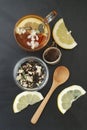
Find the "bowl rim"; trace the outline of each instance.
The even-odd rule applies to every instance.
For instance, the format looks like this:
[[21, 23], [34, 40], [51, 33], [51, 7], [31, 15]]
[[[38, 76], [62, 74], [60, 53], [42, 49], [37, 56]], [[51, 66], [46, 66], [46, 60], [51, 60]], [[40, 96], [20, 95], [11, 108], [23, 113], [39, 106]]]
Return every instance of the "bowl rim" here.
[[[13, 77], [15, 82], [17, 86], [23, 90], [30, 91], [38, 91], [44, 87], [45, 87], [46, 83], [47, 84], [49, 77], [49, 71], [47, 66], [45, 62], [39, 58], [35, 56], [27, 56], [25, 57], [20, 59], [15, 65], [13, 71]], [[26, 61], [30, 59], [32, 59], [40, 62], [40, 63], [45, 69], [46, 75], [45, 79], [44, 79], [42, 84], [41, 85], [41, 86], [34, 88], [23, 88], [23, 87], [16, 79], [16, 77], [18, 69], [20, 66], [21, 65]]]

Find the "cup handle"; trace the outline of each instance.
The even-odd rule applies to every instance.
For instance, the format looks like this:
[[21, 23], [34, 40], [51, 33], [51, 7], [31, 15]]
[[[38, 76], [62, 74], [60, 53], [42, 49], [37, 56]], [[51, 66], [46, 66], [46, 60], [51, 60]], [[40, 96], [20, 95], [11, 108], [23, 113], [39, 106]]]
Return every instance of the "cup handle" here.
[[44, 19], [44, 23], [49, 23], [57, 16], [57, 12], [54, 10], [50, 12]]

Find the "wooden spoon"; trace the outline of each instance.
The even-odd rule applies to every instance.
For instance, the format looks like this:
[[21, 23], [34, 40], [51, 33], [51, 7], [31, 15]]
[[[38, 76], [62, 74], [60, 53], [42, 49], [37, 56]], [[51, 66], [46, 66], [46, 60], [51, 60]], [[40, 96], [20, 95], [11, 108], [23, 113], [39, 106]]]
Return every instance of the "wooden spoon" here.
[[36, 111], [31, 120], [31, 123], [34, 124], [38, 121], [38, 120], [46, 105], [52, 94], [57, 87], [65, 82], [66, 82], [69, 77], [69, 70], [64, 66], [60, 66], [56, 68], [53, 75], [53, 82], [51, 87], [49, 91], [44, 99]]

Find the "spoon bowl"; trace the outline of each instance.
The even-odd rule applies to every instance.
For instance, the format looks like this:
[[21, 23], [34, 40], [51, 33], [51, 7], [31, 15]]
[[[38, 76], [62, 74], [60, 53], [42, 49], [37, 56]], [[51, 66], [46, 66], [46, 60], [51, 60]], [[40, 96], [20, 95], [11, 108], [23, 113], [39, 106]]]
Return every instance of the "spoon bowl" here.
[[69, 72], [68, 68], [67, 68], [64, 66], [60, 66], [56, 68], [53, 75], [53, 82], [51, 87], [49, 91], [44, 99], [36, 111], [31, 120], [32, 125], [33, 124], [37, 124], [36, 123], [38, 120], [46, 105], [49, 100], [55, 89], [59, 87], [59, 85], [63, 84], [64, 83], [68, 80], [70, 72], [69, 74]]
[[[57, 67], [54, 72], [53, 76], [53, 80], [54, 84], [56, 81], [58, 84], [58, 85], [63, 83], [66, 82], [69, 77], [69, 70], [64, 66], [59, 66], [61, 67]], [[57, 86], [55, 86], [55, 87], [59, 87]], [[54, 87], [54, 86], [53, 86], [53, 87]]]

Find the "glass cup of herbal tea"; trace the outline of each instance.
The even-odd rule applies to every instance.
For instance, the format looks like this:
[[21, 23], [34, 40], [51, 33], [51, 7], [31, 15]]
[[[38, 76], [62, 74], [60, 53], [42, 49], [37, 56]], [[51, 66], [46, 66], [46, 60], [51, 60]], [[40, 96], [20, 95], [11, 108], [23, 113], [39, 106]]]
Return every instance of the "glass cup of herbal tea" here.
[[57, 12], [53, 10], [53, 11], [48, 14], [45, 18], [43, 18], [37, 15], [29, 15], [25, 16], [18, 20], [18, 21], [15, 26], [14, 31], [14, 35], [17, 42], [19, 46], [26, 50], [27, 51], [36, 51], [42, 49], [48, 42], [50, 38], [51, 33], [49, 23], [56, 17], [57, 13]]

